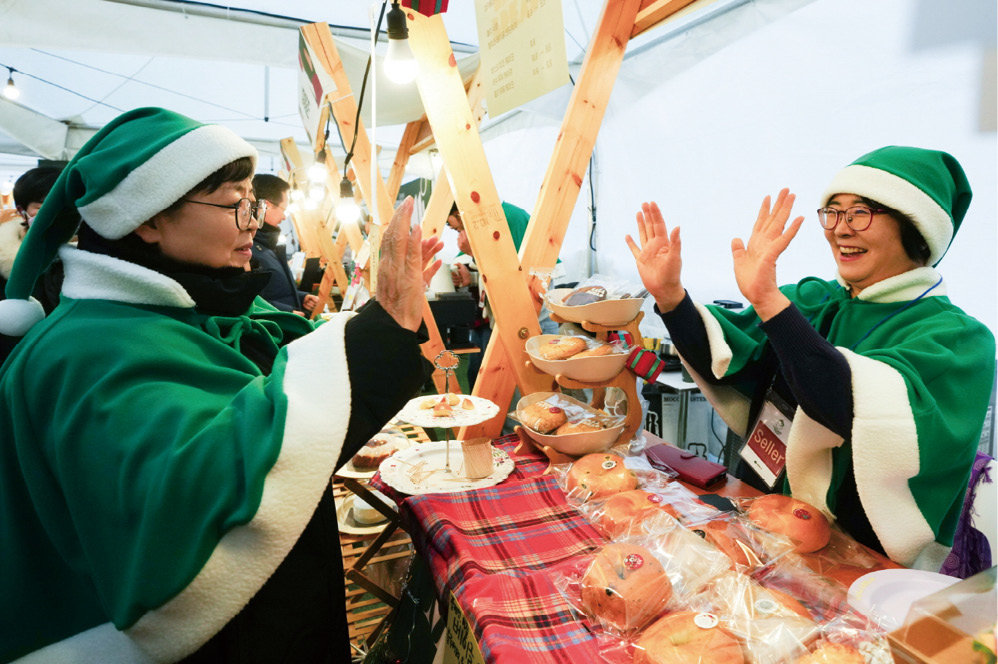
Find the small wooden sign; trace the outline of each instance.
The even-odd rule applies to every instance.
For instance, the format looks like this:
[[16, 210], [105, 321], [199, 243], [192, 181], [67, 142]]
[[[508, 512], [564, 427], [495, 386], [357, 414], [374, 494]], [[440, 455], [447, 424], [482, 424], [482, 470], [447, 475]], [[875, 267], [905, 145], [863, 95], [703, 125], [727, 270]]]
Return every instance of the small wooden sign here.
[[452, 591], [449, 595], [449, 605], [447, 619], [445, 647], [443, 659], [443, 664], [484, 664], [484, 659], [469, 621], [460, 606]]

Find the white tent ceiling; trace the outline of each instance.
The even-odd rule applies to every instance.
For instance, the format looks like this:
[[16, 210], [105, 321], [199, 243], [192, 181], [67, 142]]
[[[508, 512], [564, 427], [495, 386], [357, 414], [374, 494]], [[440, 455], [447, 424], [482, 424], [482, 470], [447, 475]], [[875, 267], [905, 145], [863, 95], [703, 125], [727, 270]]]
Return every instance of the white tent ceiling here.
[[[689, 278], [702, 299], [738, 297], [725, 254], [727, 238], [744, 233], [744, 220], [764, 194], [787, 184], [799, 193], [805, 215], [834, 171], [865, 151], [890, 143], [942, 148], [953, 152], [967, 168], [975, 193], [971, 212], [943, 265], [955, 301], [998, 330], [995, 257], [998, 253], [998, 151], [995, 132], [995, 1], [989, 0], [718, 0], [708, 7], [631, 41], [600, 132], [593, 171], [574, 211], [560, 258], [573, 278], [594, 269], [625, 276], [634, 270], [621, 236], [633, 230], [633, 212], [640, 200], [657, 199], [683, 227]], [[68, 140], [71, 147], [86, 134], [75, 127], [98, 127], [124, 109], [147, 105], [167, 106], [201, 120], [224, 123], [262, 148], [262, 167], [277, 171], [276, 140], [289, 136], [306, 143], [295, 102], [297, 26], [322, 20], [341, 28], [340, 44], [355, 44], [361, 52], [350, 76], [358, 90], [372, 3], [355, 0], [241, 0], [227, 8], [174, 0], [0, 0], [0, 65], [13, 67], [22, 96], [17, 107], [0, 99], [0, 182], [32, 166], [39, 152]], [[499, 118], [487, 118], [483, 135], [496, 184], [503, 198], [530, 210], [536, 199], [571, 89], [569, 85]], [[602, 8], [603, 0], [562, 0], [566, 48], [574, 76]], [[802, 233], [781, 264], [783, 282], [818, 273], [827, 277], [827, 252], [818, 233]], [[478, 42], [473, 0], [451, 0], [443, 20], [458, 56], [473, 56]], [[397, 109], [379, 86], [378, 137], [385, 172], [402, 126], [385, 120], [381, 113]], [[3, 125], [15, 113], [33, 139], [28, 147], [4, 136]]]

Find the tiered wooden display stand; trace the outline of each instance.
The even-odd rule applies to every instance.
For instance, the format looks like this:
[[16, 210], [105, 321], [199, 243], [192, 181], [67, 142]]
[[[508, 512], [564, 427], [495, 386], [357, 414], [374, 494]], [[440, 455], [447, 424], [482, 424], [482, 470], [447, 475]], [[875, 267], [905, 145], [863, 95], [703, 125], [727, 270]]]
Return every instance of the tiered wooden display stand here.
[[[589, 383], [569, 378], [560, 374], [555, 376], [555, 381], [561, 388], [576, 389], [591, 389], [593, 395], [590, 405], [598, 409], [604, 409], [606, 389], [616, 387], [623, 391], [626, 396], [628, 408], [625, 427], [617, 439], [617, 443], [630, 441], [642, 426], [642, 414], [637, 392], [637, 377], [625, 367], [610, 382], [596, 383]], [[612, 332], [625, 331], [629, 333], [637, 347], [643, 347], [643, 340], [638, 326], [645, 315], [640, 311], [635, 318], [625, 324], [603, 325], [584, 321], [579, 323], [583, 329], [594, 335], [598, 341], [605, 343]], [[521, 440], [517, 450], [530, 446], [534, 447], [549, 458], [549, 466], [545, 473], [549, 472], [553, 465], [572, 462], [576, 458], [558, 451], [542, 443], [530, 436], [530, 431], [521, 425], [516, 425], [515, 432]], [[552, 314], [551, 319], [559, 323], [569, 322], [556, 315]], [[534, 366], [528, 357], [528, 366]]]

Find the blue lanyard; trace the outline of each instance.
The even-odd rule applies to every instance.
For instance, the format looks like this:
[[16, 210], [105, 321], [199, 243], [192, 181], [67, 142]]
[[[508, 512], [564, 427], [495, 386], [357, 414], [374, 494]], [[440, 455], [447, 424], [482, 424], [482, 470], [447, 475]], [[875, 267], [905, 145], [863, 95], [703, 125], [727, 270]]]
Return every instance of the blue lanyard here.
[[876, 323], [856, 342], [850, 346], [850, 350], [855, 350], [855, 348], [867, 338], [880, 326], [893, 317], [916, 303], [941, 284], [943, 280], [941, 276], [938, 281], [915, 298], [909, 301], [903, 306], [892, 312]]

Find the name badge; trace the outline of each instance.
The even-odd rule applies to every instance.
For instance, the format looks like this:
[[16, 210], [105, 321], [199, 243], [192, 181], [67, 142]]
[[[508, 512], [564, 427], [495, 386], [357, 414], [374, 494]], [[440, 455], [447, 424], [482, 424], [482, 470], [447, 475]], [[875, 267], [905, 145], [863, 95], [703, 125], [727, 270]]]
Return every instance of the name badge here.
[[782, 476], [786, 463], [787, 440], [792, 419], [783, 412], [769, 397], [774, 395], [767, 395], [755, 425], [740, 453], [741, 456], [771, 490]]

